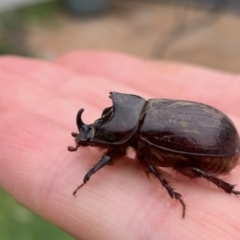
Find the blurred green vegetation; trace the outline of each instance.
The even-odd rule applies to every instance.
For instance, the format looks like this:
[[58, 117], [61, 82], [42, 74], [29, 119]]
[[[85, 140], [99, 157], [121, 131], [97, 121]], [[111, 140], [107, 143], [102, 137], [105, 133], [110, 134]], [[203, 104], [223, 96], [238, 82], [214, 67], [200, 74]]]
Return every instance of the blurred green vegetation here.
[[[47, 27], [54, 27], [58, 24], [57, 20], [59, 15], [64, 12], [63, 1], [61, 0], [51, 0], [46, 2], [40, 3], [19, 9], [15, 11], [5, 13], [0, 15], [0, 54], [15, 54], [28, 56], [32, 54], [27, 42], [29, 24], [34, 23], [43, 24]], [[0, 240], [40, 240], [44, 239], [59, 240], [71, 240], [74, 239], [55, 226], [39, 216], [30, 211], [17, 202], [1, 189], [0, 190]], [[161, 0], [167, 3], [167, 0]]]
[[32, 52], [28, 45], [28, 39], [29, 25], [35, 23], [44, 25], [44, 27], [56, 27], [58, 24], [58, 16], [64, 11], [63, 4], [63, 0], [48, 0], [50, 1], [34, 4], [14, 11], [2, 13], [0, 16], [0, 55], [7, 54], [15, 54], [25, 56], [33, 56]]
[[62, 0], [50, 0], [45, 2], [39, 3], [22, 8], [16, 11], [23, 19], [28, 22], [36, 21], [41, 24], [47, 23], [47, 26], [51, 25], [54, 21], [54, 20], [64, 9], [64, 5]]
[[18, 14], [14, 12], [11, 12], [7, 13], [1, 14], [0, 19], [0, 54], [13, 54], [24, 55], [28, 55], [27, 36], [28, 34], [26, 26], [25, 28], [25, 23], [22, 17]]
[[[27, 56], [32, 55], [27, 43], [28, 29], [29, 24], [33, 23], [43, 24], [47, 27], [55, 25], [54, 19], [62, 12], [62, 0], [54, 0], [46, 2], [37, 4], [10, 12], [2, 13], [0, 16], [0, 54], [15, 54]], [[12, 198], [4, 191], [0, 188], [0, 240], [40, 240], [44, 239], [59, 240], [72, 240], [74, 239], [55, 226], [24, 207]]]
[[1, 188], [0, 191], [0, 240], [43, 240], [47, 239], [56, 240], [54, 239], [61, 240], [73, 240], [73, 238], [68, 235], [52, 224], [48, 222], [39, 216], [30, 211], [21, 205], [12, 198], [5, 192]]

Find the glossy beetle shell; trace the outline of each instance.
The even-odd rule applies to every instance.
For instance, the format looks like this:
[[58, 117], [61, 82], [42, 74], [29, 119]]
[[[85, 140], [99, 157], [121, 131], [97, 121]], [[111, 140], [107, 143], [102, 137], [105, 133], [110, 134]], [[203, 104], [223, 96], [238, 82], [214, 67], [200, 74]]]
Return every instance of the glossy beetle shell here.
[[142, 124], [139, 130], [139, 136], [143, 141], [160, 149], [180, 154], [186, 154], [194, 156], [214, 156], [223, 157], [237, 154], [240, 146], [238, 132], [230, 119], [224, 114], [218, 110], [212, 107], [199, 103], [187, 101], [180, 101], [172, 100], [159, 99], [155, 100], [149, 100], [145, 113]]
[[145, 99], [137, 96], [128, 94], [128, 95], [116, 93], [112, 93], [110, 96], [113, 102], [113, 107], [106, 108], [103, 112], [102, 117], [98, 120], [95, 121], [93, 128], [95, 129], [95, 133], [91, 140], [93, 142], [112, 144], [116, 144], [116, 145], [124, 143], [129, 140], [132, 136], [138, 129], [139, 121], [141, 112], [145, 103]]
[[136, 153], [136, 158], [146, 171], [156, 176], [171, 197], [177, 199], [181, 204], [183, 208], [182, 217], [184, 217], [186, 207], [181, 195], [173, 189], [163, 176], [160, 168], [168, 167], [189, 178], [204, 178], [211, 182], [226, 192], [240, 195], [239, 191], [235, 190], [233, 185], [217, 177], [212, 174], [227, 174], [236, 166], [239, 160], [240, 150], [240, 146], [239, 135], [232, 121], [222, 112], [210, 106], [195, 102], [179, 100], [157, 99], [151, 99], [147, 101], [143, 98], [135, 95], [112, 92], [110, 96], [113, 102], [113, 106], [104, 109], [101, 117], [92, 124], [87, 125], [80, 119], [84, 109], [80, 109], [76, 118], [79, 133], [72, 133], [76, 143], [76, 147], [68, 147], [68, 151], [75, 151], [81, 146], [88, 146], [97, 147], [104, 151], [103, 157], [86, 174], [81, 185], [73, 192], [74, 196], [80, 188], [89, 181], [90, 177], [104, 166], [113, 164], [127, 154], [128, 147], [132, 147]]

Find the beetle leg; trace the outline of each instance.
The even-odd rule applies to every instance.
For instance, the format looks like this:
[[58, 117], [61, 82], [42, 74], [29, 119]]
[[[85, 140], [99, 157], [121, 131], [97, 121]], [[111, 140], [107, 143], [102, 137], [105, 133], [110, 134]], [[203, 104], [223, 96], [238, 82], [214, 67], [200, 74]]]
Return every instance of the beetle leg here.
[[73, 195], [76, 196], [77, 191], [84, 185], [85, 185], [88, 180], [89, 180], [91, 176], [99, 170], [106, 165], [110, 163], [111, 159], [110, 156], [106, 155], [104, 155], [100, 161], [93, 167], [88, 171], [83, 180], [83, 183], [74, 190]]
[[174, 190], [169, 184], [163, 177], [159, 171], [152, 165], [148, 165], [148, 168], [150, 172], [156, 176], [163, 186], [167, 191], [171, 198], [178, 200], [181, 204], [183, 208], [182, 214], [182, 218], [186, 217], [185, 216], [186, 205], [182, 199], [182, 195], [177, 192], [174, 191]]
[[192, 178], [204, 178], [211, 182], [221, 189], [230, 194], [232, 193], [236, 195], [240, 195], [240, 192], [236, 190], [234, 190], [235, 185], [228, 183], [221, 179], [209, 173], [203, 171], [197, 168], [184, 168], [180, 169], [174, 169], [184, 175], [189, 177]]

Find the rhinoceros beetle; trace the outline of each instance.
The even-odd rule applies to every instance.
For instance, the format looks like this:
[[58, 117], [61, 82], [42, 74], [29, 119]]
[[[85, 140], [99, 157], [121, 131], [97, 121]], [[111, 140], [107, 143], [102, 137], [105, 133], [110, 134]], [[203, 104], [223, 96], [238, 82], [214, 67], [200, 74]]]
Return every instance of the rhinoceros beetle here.
[[136, 95], [111, 92], [110, 97], [113, 102], [113, 106], [104, 109], [101, 117], [92, 124], [86, 125], [81, 118], [84, 109], [79, 110], [76, 120], [79, 133], [72, 133], [76, 143], [76, 147], [68, 147], [68, 151], [75, 151], [81, 146], [88, 146], [97, 147], [105, 150], [104, 154], [100, 161], [91, 169], [86, 174], [81, 185], [73, 192], [73, 196], [89, 180], [92, 175], [106, 165], [113, 164], [127, 154], [127, 150], [130, 146], [135, 150], [137, 159], [148, 173], [154, 174], [167, 191], [171, 198], [177, 199], [181, 204], [183, 209], [182, 214], [184, 218], [186, 207], [181, 195], [172, 188], [163, 176], [160, 168], [170, 168], [190, 178], [204, 178], [211, 182], [226, 192], [240, 195], [239, 191], [235, 190], [233, 185], [226, 182], [216, 176], [220, 174], [227, 174], [238, 164], [240, 145], [239, 136], [235, 126], [227, 116], [218, 110], [210, 106], [200, 103], [189, 101], [162, 99], [151, 99], [146, 101], [145, 99]]

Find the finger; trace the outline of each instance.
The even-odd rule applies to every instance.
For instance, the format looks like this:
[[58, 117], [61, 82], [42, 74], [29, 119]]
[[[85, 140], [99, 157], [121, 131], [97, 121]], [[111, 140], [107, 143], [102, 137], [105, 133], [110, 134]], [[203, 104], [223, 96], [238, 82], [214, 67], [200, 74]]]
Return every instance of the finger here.
[[59, 65], [67, 67], [81, 74], [100, 76], [110, 78], [116, 81], [124, 83], [138, 90], [139, 92], [144, 91], [148, 96], [160, 98], [189, 99], [188, 100], [198, 101], [215, 106], [223, 111], [237, 115], [240, 115], [240, 109], [235, 107], [236, 102], [239, 102], [240, 98], [239, 96], [240, 86], [239, 82], [240, 78], [238, 75], [229, 74], [200, 67], [196, 67], [188, 65], [164, 61], [146, 61], [123, 54], [91, 51], [82, 51], [69, 54], [58, 59], [56, 61]]
[[65, 83], [69, 78], [73, 78], [75, 75], [71, 70], [57, 65], [50, 62], [29, 58], [14, 56], [2, 56], [0, 59], [0, 72], [7, 74], [9, 74], [13, 77], [18, 77], [21, 82], [24, 80], [29, 83], [31, 82], [36, 83], [41, 86], [50, 90], [55, 90], [59, 86]]
[[[38, 69], [39, 60], [32, 64], [31, 61], [19, 58], [15, 59], [15, 64], [10, 66], [20, 66], [12, 70], [16, 74], [23, 74], [23, 70], [29, 74], [38, 83], [42, 84], [45, 88], [49, 87], [49, 79], [55, 84], [50, 84], [50, 90], [59, 91], [66, 94], [69, 93], [69, 97], [75, 96], [82, 99], [86, 98], [90, 101], [94, 99], [95, 93], [99, 93], [103, 96], [100, 101], [98, 97], [96, 103], [103, 103], [107, 92], [115, 90], [120, 92], [124, 92], [139, 94], [146, 97], [153, 97], [153, 95], [146, 92], [151, 85], [153, 90], [159, 89], [156, 86], [156, 78], [160, 85], [165, 87], [158, 90], [157, 98], [161, 95], [164, 97], [182, 98], [195, 100], [207, 103], [233, 114], [239, 114], [240, 109], [235, 107], [236, 100], [239, 101], [238, 93], [239, 87], [237, 79], [237, 85], [234, 77], [208, 71], [202, 69], [187, 67], [183, 65], [163, 63], [164, 67], [156, 63], [154, 69], [145, 69], [149, 65], [142, 61], [129, 57], [129, 62], [125, 55], [123, 60], [117, 58], [117, 62], [112, 59], [115, 56], [110, 56], [101, 55], [97, 58], [93, 58], [95, 54], [86, 54], [76, 55], [80, 57], [79, 61], [75, 61], [76, 59], [69, 59], [70, 64], [64, 63], [64, 66], [71, 66], [72, 62], [81, 64], [81, 56], [86, 57], [86, 62], [84, 59], [83, 70], [86, 64], [90, 61], [95, 72], [100, 64], [109, 60], [109, 68], [103, 67], [100, 68], [107, 73], [98, 72], [99, 74], [111, 76], [111, 79], [102, 78], [101, 80], [94, 78], [92, 82], [91, 79], [84, 79], [81, 83], [80, 88], [75, 85], [74, 80], [72, 84], [71, 78], [78, 81], [77, 76], [72, 73], [68, 76], [70, 72], [67, 70], [60, 71], [59, 67], [54, 66], [51, 72], [51, 64], [41, 63]], [[0, 68], [9, 70], [10, 62], [13, 58], [7, 58], [7, 62], [3, 57], [0, 63]], [[141, 79], [147, 80], [148, 84], [142, 89]], [[123, 65], [123, 70], [114, 68], [114, 62], [116, 66]], [[196, 82], [189, 79], [189, 73], [198, 83], [196, 88]], [[130, 87], [131, 83], [137, 83], [139, 87], [134, 86], [134, 89]], [[163, 76], [167, 74], [168, 78], [155, 76], [157, 73]], [[99, 59], [99, 63], [96, 62], [96, 68], [93, 64], [95, 59]], [[81, 71], [81, 65], [78, 65], [82, 74], [86, 72]], [[112, 67], [110, 63], [113, 63], [113, 70], [109, 71]], [[140, 71], [135, 71], [137, 65]], [[32, 69], [35, 71], [26, 71], [26, 69]], [[66, 80], [60, 80], [62, 75]], [[87, 91], [81, 91], [78, 89], [87, 89]], [[6, 91], [9, 96], [15, 96]], [[209, 84], [205, 87], [206, 79]], [[142, 70], [148, 73], [142, 74]], [[211, 92], [205, 90], [211, 88]], [[177, 72], [174, 68], [174, 65], [178, 70]], [[123, 63], [127, 64], [126, 69]], [[56, 84], [63, 87], [56, 87]], [[154, 66], [151, 62], [149, 66]], [[132, 70], [132, 75], [128, 72]], [[179, 71], [184, 74], [179, 75]], [[185, 69], [189, 68], [189, 72]], [[227, 97], [231, 94], [231, 98]], [[104, 61], [104, 56], [107, 59]], [[5, 79], [3, 76], [0, 79]], [[208, 78], [212, 79], [210, 82]], [[137, 79], [138, 82], [133, 81]], [[60, 84], [57, 83], [59, 79]], [[216, 85], [212, 86], [214, 82]], [[26, 77], [24, 78], [26, 82]], [[66, 84], [61, 83], [66, 82]]]
[[[4, 89], [0, 94], [0, 109], [22, 110], [40, 114], [53, 120], [58, 122], [59, 120], [65, 126], [69, 126], [69, 124], [75, 117], [76, 111], [80, 108], [86, 108], [89, 112], [94, 112], [99, 115], [100, 113], [96, 109], [102, 109], [112, 104], [108, 96], [110, 90], [114, 90], [131, 93], [135, 90], [129, 88], [121, 83], [117, 83], [109, 79], [84, 76], [82, 77], [71, 71], [65, 71], [65, 69], [50, 63], [47, 64], [40, 61], [34, 61], [32, 62], [27, 59], [11, 57], [0, 58], [0, 81], [1, 85]], [[96, 114], [94, 119], [89, 118], [87, 115], [87, 120], [95, 120], [97, 115]], [[8, 68], [9, 64], [14, 67]], [[50, 85], [48, 81], [52, 82]]]
[[[38, 60], [30, 60], [26, 58], [12, 57], [0, 57], [0, 74], [2, 74], [0, 79], [6, 79], [10, 81], [13, 77], [11, 87], [17, 82], [39, 86], [52, 92], [58, 92], [64, 95], [68, 95], [69, 98], [81, 98], [86, 99], [90, 98], [93, 102], [96, 99], [93, 97], [96, 94], [105, 96], [105, 91], [109, 94], [109, 91], [126, 91], [131, 93], [135, 90], [133, 88], [129, 87], [124, 83], [120, 81], [118, 82], [114, 80], [108, 78], [100, 77], [90, 77], [86, 76], [82, 77], [80, 73], [75, 72], [57, 64], [52, 63]], [[102, 95], [101, 92], [104, 92]]]

